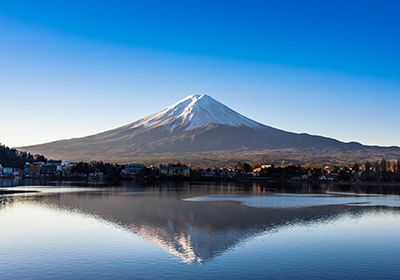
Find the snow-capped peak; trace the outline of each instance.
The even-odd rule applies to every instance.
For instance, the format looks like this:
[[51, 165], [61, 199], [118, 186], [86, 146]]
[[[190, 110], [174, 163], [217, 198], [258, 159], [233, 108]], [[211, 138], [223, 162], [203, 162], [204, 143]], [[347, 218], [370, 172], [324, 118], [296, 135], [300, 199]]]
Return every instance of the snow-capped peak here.
[[212, 124], [219, 124], [237, 127], [242, 126], [253, 127], [251, 128], [261, 127], [262, 125], [232, 110], [209, 96], [203, 94], [201, 95], [190, 95], [174, 104], [157, 113], [140, 120], [133, 124], [132, 128], [136, 128], [141, 126], [148, 127], [154, 127], [163, 126], [167, 128], [171, 131], [178, 128], [190, 130], [206, 126]]

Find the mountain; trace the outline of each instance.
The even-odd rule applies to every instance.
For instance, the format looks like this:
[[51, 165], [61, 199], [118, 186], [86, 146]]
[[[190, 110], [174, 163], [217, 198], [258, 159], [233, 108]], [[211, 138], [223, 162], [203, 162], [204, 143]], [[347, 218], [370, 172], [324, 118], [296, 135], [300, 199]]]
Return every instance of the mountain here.
[[138, 121], [132, 125], [132, 128], [146, 127], [151, 128], [162, 126], [170, 131], [179, 130], [179, 129], [188, 131], [207, 126], [211, 124], [238, 127], [243, 126], [253, 128], [260, 128], [264, 125], [262, 125], [237, 113], [221, 103], [206, 95], [193, 95], [185, 98], [157, 113]]
[[196, 161], [200, 160], [217, 161], [245, 159], [253, 159], [286, 160], [299, 162], [318, 161], [337, 161], [344, 158], [351, 161], [355, 160], [372, 159], [386, 157], [400, 158], [400, 147], [387, 147], [365, 146], [359, 143], [344, 143], [334, 139], [306, 134], [293, 133], [274, 128], [254, 121], [234, 111], [223, 104], [206, 95], [191, 95], [170, 106], [159, 112], [127, 125], [101, 133], [81, 138], [77, 138], [19, 148], [26, 151], [43, 154], [48, 157], [75, 160], [108, 160], [124, 162], [141, 160], [154, 161], [175, 160]]

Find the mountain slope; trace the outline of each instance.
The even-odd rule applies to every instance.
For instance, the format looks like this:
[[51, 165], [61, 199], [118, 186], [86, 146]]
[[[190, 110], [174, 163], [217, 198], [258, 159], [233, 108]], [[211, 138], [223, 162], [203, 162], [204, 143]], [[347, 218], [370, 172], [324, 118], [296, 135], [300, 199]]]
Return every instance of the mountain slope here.
[[255, 128], [262, 127], [262, 125], [241, 115], [219, 102], [206, 95], [191, 95], [166, 108], [158, 113], [149, 116], [133, 124], [132, 128], [144, 127], [149, 128], [153, 128], [163, 126], [171, 131], [178, 129], [191, 130], [213, 124], [226, 125], [236, 127], [245, 126]]
[[344, 153], [364, 151], [373, 151], [377, 153], [400, 152], [400, 148], [385, 148], [364, 146], [358, 143], [345, 143], [329, 138], [288, 132], [267, 126], [252, 120], [236, 112], [210, 97], [205, 95], [191, 95], [157, 113], [122, 127], [87, 137], [65, 140], [21, 148], [21, 149], [36, 153], [40, 153], [53, 158], [59, 158], [75, 160], [104, 160], [127, 161], [135, 159], [157, 158], [168, 157], [172, 160], [177, 156], [197, 157], [204, 153], [221, 155], [228, 154], [235, 158], [235, 153], [252, 152], [270, 150], [298, 150], [300, 154], [307, 150], [326, 150]]

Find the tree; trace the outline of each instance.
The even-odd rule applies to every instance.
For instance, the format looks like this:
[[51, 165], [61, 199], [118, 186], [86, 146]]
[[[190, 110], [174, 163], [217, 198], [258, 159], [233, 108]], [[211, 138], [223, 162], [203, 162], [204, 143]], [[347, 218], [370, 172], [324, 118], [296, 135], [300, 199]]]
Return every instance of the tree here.
[[376, 161], [375, 163], [374, 161], [374, 165], [373, 167], [376, 178], [376, 179], [381, 180], [382, 175], [381, 170], [381, 166], [380, 161]]
[[365, 164], [365, 179], [369, 181], [370, 179], [371, 181], [371, 168], [372, 166], [370, 162], [368, 160]]
[[[38, 159], [31, 154], [23, 151], [19, 151], [13, 148], [10, 148], [0, 144], [0, 164], [4, 166], [22, 169], [24, 166], [26, 162], [32, 163], [33, 162], [39, 161]], [[44, 156], [40, 155], [41, 162], [42, 161], [47, 161], [47, 160]]]
[[354, 172], [358, 172], [360, 169], [360, 165], [357, 163], [359, 162], [355, 162], [352, 168], [352, 169]]
[[252, 167], [249, 163], [243, 162], [245, 163], [239, 162], [238, 163], [236, 166], [236, 168], [239, 172], [243, 172], [245, 173], [250, 172], [254, 169]]
[[387, 181], [388, 177], [388, 162], [384, 159], [382, 159], [380, 164], [381, 166], [381, 177], [383, 181]]

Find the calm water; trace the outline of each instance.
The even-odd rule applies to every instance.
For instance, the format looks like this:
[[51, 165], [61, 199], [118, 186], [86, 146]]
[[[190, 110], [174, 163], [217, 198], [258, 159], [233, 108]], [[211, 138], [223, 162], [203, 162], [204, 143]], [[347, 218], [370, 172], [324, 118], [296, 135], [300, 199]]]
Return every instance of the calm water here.
[[50, 187], [42, 186], [20, 187], [12, 189], [37, 189], [41, 193], [0, 196], [0, 279], [229, 279], [400, 279], [400, 197], [392, 194], [367, 195], [358, 193], [336, 192], [328, 188], [313, 189], [305, 188], [280, 191], [269, 187], [225, 185], [186, 185], [98, 188], [92, 187]]

